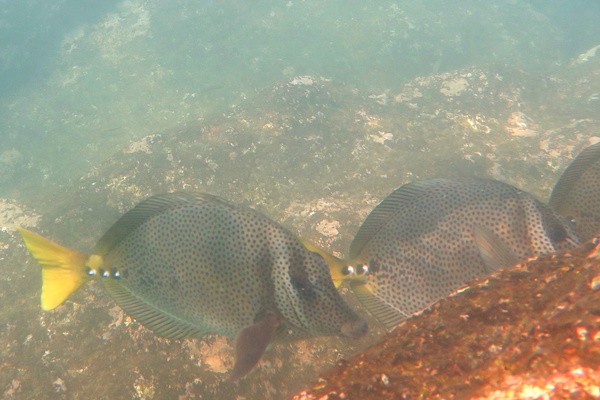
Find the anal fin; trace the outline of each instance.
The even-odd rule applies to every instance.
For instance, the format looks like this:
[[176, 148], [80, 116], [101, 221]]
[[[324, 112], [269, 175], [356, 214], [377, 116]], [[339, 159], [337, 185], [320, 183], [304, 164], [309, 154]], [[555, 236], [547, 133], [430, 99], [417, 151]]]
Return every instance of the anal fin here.
[[359, 300], [368, 311], [389, 330], [390, 330], [401, 322], [410, 317], [411, 315], [395, 308], [376, 295], [371, 289], [367, 283], [355, 283], [353, 282], [349, 285]]
[[147, 328], [153, 331], [156, 335], [171, 339], [182, 339], [192, 337], [200, 337], [209, 332], [209, 330], [203, 328], [164, 310], [158, 308], [142, 297], [133, 292], [116, 280], [105, 280], [105, 286], [113, 298], [122, 309], [129, 315]]

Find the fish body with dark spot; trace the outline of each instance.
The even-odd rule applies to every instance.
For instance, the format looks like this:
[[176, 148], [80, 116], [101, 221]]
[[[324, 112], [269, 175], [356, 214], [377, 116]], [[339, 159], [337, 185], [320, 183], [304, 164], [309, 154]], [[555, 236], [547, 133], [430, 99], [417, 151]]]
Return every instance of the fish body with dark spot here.
[[460, 180], [436, 179], [428, 181], [407, 184], [394, 191], [375, 208], [363, 223], [350, 246], [349, 262], [333, 264], [332, 276], [348, 282], [365, 307], [387, 327], [391, 327], [463, 286], [471, 280], [530, 257], [576, 247], [580, 242], [571, 224], [547, 205], [525, 192], [505, 183], [489, 179], [470, 179]]
[[583, 241], [587, 241], [600, 232], [600, 142], [584, 149], [568, 167], [561, 176], [550, 197], [549, 204], [556, 211], [575, 222], [577, 234]]
[[357, 338], [366, 334], [367, 326], [344, 302], [333, 285], [327, 264], [320, 255], [308, 249], [288, 230], [256, 211], [207, 194], [170, 193], [153, 197], [142, 202], [124, 215], [105, 233], [90, 256], [62, 247], [32, 232], [21, 229], [27, 247], [43, 267], [42, 307], [49, 310], [58, 306], [74, 291], [89, 279], [100, 279], [116, 302], [131, 316], [160, 336], [176, 339], [201, 336], [208, 333], [216, 333], [236, 338], [236, 361], [232, 374], [234, 379], [242, 377], [254, 367], [271, 341], [327, 335], [341, 335]]

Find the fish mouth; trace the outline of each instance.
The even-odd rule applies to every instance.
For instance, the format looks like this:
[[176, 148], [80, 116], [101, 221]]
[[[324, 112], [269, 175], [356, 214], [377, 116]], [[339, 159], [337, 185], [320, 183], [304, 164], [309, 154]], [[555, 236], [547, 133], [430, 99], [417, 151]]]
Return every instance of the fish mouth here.
[[362, 319], [359, 319], [354, 321], [350, 321], [343, 324], [341, 328], [341, 333], [345, 336], [350, 338], [357, 339], [363, 337], [368, 331], [368, 325], [366, 321]]

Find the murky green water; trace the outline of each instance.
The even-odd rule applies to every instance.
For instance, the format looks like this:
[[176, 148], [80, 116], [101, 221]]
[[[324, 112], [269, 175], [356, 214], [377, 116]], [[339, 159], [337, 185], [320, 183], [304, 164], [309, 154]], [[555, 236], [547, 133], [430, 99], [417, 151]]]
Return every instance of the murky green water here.
[[257, 208], [317, 244], [343, 255], [363, 218], [381, 198], [406, 181], [465, 175], [489, 176], [509, 182], [545, 199], [562, 169], [583, 147], [600, 140], [600, 46], [600, 3], [593, 1], [342, 1], [147, 1], [0, 1], [0, 262], [0, 361], [0, 393], [18, 398], [233, 398], [281, 398], [302, 387], [320, 370], [378, 338], [378, 327], [366, 342], [354, 343], [325, 339], [277, 347], [249, 380], [233, 387], [226, 380], [232, 357], [228, 341], [212, 337], [205, 341], [170, 342], [157, 338], [127, 318], [98, 285], [89, 285], [57, 312], [43, 314], [39, 308], [39, 271], [27, 256], [13, 230], [16, 225], [30, 226], [69, 246], [88, 250], [119, 214], [147, 195], [176, 190], [203, 190]]
[[0, 78], [3, 88], [0, 98], [1, 165], [3, 172], [0, 194], [17, 193], [25, 187], [42, 187], [63, 183], [82, 174], [86, 169], [116, 152], [128, 141], [192, 120], [227, 111], [277, 81], [298, 75], [322, 76], [378, 94], [418, 76], [449, 71], [471, 65], [510, 65], [544, 73], [595, 45], [600, 33], [595, 17], [600, 12], [598, 2], [573, 2], [475, 1], [394, 2], [300, 1], [279, 2], [263, 1], [153, 1], [131, 0], [102, 2], [63, 2], [53, 5], [42, 2], [3, 2], [0, 24]]

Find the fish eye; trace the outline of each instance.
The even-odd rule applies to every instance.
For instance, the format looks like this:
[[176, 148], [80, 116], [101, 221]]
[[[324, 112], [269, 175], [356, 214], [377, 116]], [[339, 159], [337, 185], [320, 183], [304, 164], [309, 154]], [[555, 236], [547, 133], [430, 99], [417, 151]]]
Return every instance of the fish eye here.
[[555, 226], [551, 226], [547, 233], [549, 238], [555, 243], [560, 242], [562, 242], [567, 239], [568, 235], [567, 231], [566, 230], [563, 226], [559, 225], [553, 225]]
[[291, 277], [290, 281], [295, 290], [302, 296], [308, 298], [313, 298], [315, 294], [313, 288], [313, 286], [308, 279], [304, 279], [295, 277]]
[[359, 264], [356, 266], [357, 274], [359, 275], [368, 274], [369, 270], [369, 268], [368, 264]]
[[349, 275], [353, 275], [355, 272], [354, 267], [345, 265], [347, 266], [345, 266], [342, 268], [341, 273], [346, 276]]
[[304, 291], [309, 289], [311, 285], [310, 283], [307, 279], [303, 279], [295, 277], [291, 277], [291, 283], [294, 288], [299, 291]]
[[88, 265], [86, 268], [86, 274], [91, 277], [96, 275], [96, 271], [90, 267]]

